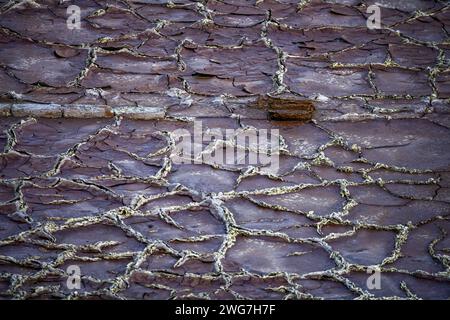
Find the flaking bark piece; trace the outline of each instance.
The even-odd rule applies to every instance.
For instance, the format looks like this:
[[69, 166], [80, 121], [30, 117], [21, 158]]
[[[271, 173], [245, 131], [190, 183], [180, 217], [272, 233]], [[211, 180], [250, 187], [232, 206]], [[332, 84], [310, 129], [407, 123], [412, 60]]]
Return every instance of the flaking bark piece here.
[[256, 107], [267, 110], [268, 115], [268, 119], [273, 120], [284, 120], [307, 121], [311, 120], [315, 111], [315, 107], [312, 101], [307, 99], [297, 98], [278, 97], [274, 97], [266, 95], [261, 95], [263, 96], [259, 96], [256, 102]]

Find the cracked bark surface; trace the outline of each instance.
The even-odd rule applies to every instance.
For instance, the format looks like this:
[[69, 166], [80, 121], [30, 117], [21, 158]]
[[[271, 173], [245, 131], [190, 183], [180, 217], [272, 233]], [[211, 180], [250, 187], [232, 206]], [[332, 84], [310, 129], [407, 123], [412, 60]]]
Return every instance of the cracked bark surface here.
[[[449, 45], [450, 7], [443, 1], [382, 1], [382, 30], [366, 29], [366, 7], [376, 1], [341, 0], [327, 1], [119, 1], [77, 0], [82, 12], [81, 30], [66, 29], [68, 1], [0, 1], [0, 115], [0, 220], [0, 297], [6, 299], [63, 298], [80, 299], [421, 299], [448, 299], [450, 295], [450, 116]], [[279, 129], [284, 142], [276, 175], [254, 166], [181, 165], [173, 164], [169, 156], [174, 146], [174, 129], [193, 130], [193, 121], [202, 120], [204, 129]], [[249, 107], [265, 94], [314, 100], [316, 110], [312, 122], [270, 121], [264, 111]], [[82, 288], [76, 292], [67, 288], [67, 266], [76, 264], [82, 269]], [[381, 290], [367, 289], [368, 268], [381, 269]], [[221, 145], [210, 143], [210, 153]]]

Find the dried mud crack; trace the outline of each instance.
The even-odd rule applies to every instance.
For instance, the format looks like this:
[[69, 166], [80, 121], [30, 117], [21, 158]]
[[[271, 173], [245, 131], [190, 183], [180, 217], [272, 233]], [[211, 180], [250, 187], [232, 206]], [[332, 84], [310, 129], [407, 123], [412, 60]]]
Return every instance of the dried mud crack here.
[[[66, 9], [73, 1], [0, 1], [0, 299], [449, 299], [450, 291], [450, 7], [446, 1], [378, 1], [382, 12], [382, 29], [368, 30], [366, 8], [376, 1], [298, 1], [282, 0], [234, 1], [108, 1], [94, 0], [76, 1], [81, 9], [81, 29], [68, 30]], [[258, 165], [176, 164], [171, 157], [179, 128], [191, 132], [196, 122], [201, 120], [203, 132], [278, 129], [282, 146], [279, 151], [280, 166], [275, 174]], [[72, 291], [67, 287], [69, 265], [81, 267], [81, 289]], [[381, 270], [381, 289], [367, 288], [368, 270]], [[215, 140], [204, 148], [209, 153], [231, 142]]]

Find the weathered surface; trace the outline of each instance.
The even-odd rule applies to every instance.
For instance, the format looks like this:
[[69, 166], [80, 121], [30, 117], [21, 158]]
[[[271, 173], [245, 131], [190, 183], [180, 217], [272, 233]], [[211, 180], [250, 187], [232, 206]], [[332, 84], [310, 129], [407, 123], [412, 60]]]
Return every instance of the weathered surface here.
[[[0, 1], [0, 96], [0, 129], [0, 297], [5, 298], [211, 298], [307, 299], [404, 298], [448, 299], [450, 295], [450, 157], [449, 6], [443, 1], [382, 1], [382, 30], [366, 29], [366, 6], [376, 1], [212, 1], [84, 1], [76, 1], [82, 10], [82, 29], [69, 31], [66, 26], [66, 1]], [[203, 129], [279, 129], [285, 144], [280, 154], [280, 169], [273, 175], [258, 167], [175, 164], [170, 159], [175, 129], [192, 130], [194, 119], [203, 121]], [[266, 110], [250, 107], [264, 94], [315, 102], [314, 121], [268, 121]], [[71, 290], [66, 286], [69, 265], [79, 265], [83, 277], [80, 291]], [[366, 284], [369, 267], [381, 269], [381, 290], [369, 289]]]

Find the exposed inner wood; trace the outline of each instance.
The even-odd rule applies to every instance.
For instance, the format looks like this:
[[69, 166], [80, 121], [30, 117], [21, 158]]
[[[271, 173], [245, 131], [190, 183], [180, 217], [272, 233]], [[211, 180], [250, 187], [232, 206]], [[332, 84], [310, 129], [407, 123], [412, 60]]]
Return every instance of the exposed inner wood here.
[[313, 101], [306, 99], [293, 98], [279, 97], [274, 97], [266, 95], [261, 95], [256, 102], [256, 106], [259, 108], [267, 109], [268, 115], [269, 120], [289, 120], [308, 121], [312, 119], [315, 109]]

